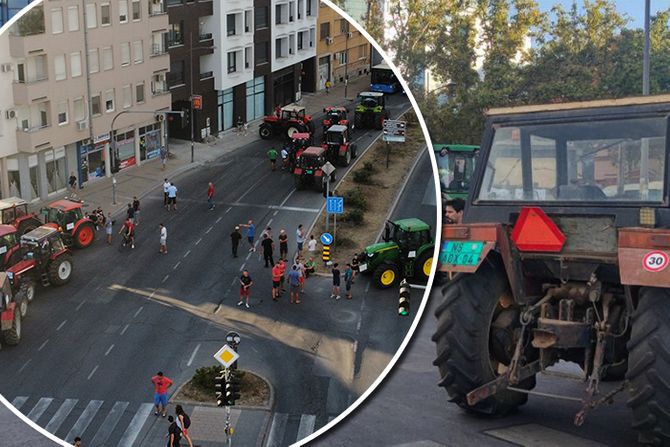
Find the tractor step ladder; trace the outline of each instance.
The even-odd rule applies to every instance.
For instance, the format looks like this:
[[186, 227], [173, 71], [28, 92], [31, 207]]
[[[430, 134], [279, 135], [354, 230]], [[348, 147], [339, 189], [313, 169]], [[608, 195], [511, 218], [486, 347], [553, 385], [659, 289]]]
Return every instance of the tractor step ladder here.
[[42, 273], [40, 278], [43, 286], [46, 287], [50, 285], [50, 283], [48, 275], [46, 273]]

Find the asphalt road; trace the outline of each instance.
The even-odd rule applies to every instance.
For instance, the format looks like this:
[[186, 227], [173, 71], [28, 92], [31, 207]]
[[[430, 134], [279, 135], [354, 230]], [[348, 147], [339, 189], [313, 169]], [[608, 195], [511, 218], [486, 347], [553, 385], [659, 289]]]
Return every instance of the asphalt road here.
[[[64, 287], [39, 290], [25, 323], [21, 345], [1, 350], [0, 392], [43, 427], [54, 420], [53, 432], [69, 440], [78, 434], [90, 441], [86, 445], [116, 445], [140, 407], [151, 401], [150, 377], [160, 369], [177, 383], [188, 381], [197, 367], [215, 364], [211, 357], [222, 344], [229, 329], [242, 334], [240, 367], [258, 372], [275, 385], [277, 412], [290, 416], [281, 444], [297, 440], [290, 424], [297, 414], [314, 416], [307, 435], [344, 410], [358, 392], [354, 378], [366, 362], [380, 370], [396, 350], [411, 320], [398, 320], [395, 307], [397, 291], [367, 290], [367, 280], [356, 281], [361, 300], [329, 302], [328, 278], [311, 279], [301, 306], [270, 301], [270, 276], [257, 255], [241, 247], [239, 259], [231, 258], [229, 235], [235, 225], [253, 218], [259, 235], [262, 229], [271, 225], [275, 238], [282, 227], [288, 231], [291, 251], [295, 249], [295, 229], [300, 222], [308, 228], [323, 202], [322, 195], [312, 191], [295, 191], [291, 176], [281, 171], [271, 172], [265, 153], [270, 143], [257, 141], [202, 168], [179, 177], [175, 182], [179, 190], [178, 211], [164, 211], [160, 186], [143, 200], [135, 250], [120, 247], [120, 235], [111, 247], [104, 244], [102, 231], [92, 249], [75, 252], [75, 270], [72, 282]], [[254, 280], [251, 309], [237, 306], [239, 272], [246, 267]], [[397, 335], [372, 342], [364, 329], [379, 324]], [[167, 226], [169, 255], [158, 254], [159, 222]], [[206, 190], [208, 181], [216, 183], [216, 210], [207, 211]], [[393, 117], [407, 106], [406, 98], [397, 95], [387, 101]], [[378, 133], [358, 131], [354, 136], [360, 150], [369, 145]], [[374, 350], [378, 356], [360, 354]], [[139, 435], [136, 445], [144, 445]]]

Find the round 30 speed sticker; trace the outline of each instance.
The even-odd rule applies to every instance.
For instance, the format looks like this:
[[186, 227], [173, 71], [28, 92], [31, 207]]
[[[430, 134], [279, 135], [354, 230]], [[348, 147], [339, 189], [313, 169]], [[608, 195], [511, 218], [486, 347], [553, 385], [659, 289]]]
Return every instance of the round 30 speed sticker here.
[[643, 265], [644, 269], [650, 272], [659, 272], [665, 269], [668, 265], [670, 260], [668, 254], [662, 251], [653, 251], [646, 254], [643, 259]]

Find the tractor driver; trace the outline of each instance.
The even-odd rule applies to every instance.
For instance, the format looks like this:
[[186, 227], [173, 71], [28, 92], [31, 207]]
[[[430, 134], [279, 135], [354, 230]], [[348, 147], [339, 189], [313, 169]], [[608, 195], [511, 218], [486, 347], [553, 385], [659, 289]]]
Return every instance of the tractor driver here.
[[445, 206], [445, 219], [447, 224], [462, 224], [463, 212], [465, 205], [465, 201], [460, 198], [456, 198], [451, 200], [446, 201]]

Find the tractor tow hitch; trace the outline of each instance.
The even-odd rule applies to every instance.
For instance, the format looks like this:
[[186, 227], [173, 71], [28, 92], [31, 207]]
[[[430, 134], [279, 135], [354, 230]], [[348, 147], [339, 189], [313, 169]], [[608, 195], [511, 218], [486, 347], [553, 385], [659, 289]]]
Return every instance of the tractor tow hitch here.
[[516, 381], [513, 382], [510, 376], [510, 370], [506, 373], [487, 383], [473, 390], [467, 394], [468, 405], [473, 406], [482, 401], [509, 387], [510, 384], [515, 384], [528, 378], [541, 371], [541, 366], [540, 360], [536, 360], [522, 367], [518, 368], [516, 375]]

